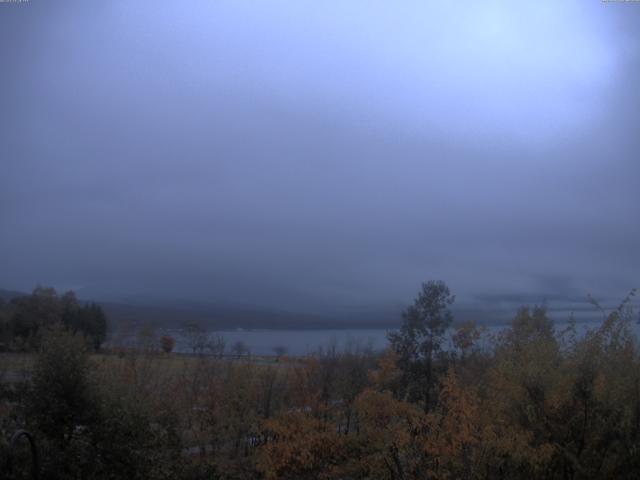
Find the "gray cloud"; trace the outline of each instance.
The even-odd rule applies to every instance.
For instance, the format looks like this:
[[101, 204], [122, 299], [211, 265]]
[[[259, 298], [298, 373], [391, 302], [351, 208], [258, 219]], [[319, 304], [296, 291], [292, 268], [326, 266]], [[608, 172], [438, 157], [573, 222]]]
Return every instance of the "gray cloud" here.
[[492, 3], [425, 4], [274, 2], [260, 6], [250, 2], [103, 2], [35, 2], [0, 5], [0, 45], [5, 73], [1, 76], [0, 284], [25, 290], [37, 282], [77, 288], [92, 296], [154, 295], [321, 311], [356, 305], [407, 303], [423, 279], [445, 278], [464, 303], [498, 295], [576, 295], [588, 291], [619, 295], [637, 284], [640, 198], [637, 125], [640, 102], [640, 7], [603, 3], [554, 2], [519, 5]]

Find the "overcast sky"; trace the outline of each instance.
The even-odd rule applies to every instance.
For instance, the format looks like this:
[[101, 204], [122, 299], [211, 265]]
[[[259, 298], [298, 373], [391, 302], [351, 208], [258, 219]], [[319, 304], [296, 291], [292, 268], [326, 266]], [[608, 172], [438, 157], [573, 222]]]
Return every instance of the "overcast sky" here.
[[81, 296], [97, 298], [165, 297], [315, 311], [357, 306], [408, 303], [424, 279], [445, 279], [462, 301], [524, 295], [541, 299], [555, 296], [624, 295], [640, 279], [640, 4], [593, 0], [536, 2], [458, 1], [175, 1], [117, 0], [88, 2], [31, 0], [26, 3], [0, 3], [0, 288], [29, 290], [37, 283], [77, 289]]

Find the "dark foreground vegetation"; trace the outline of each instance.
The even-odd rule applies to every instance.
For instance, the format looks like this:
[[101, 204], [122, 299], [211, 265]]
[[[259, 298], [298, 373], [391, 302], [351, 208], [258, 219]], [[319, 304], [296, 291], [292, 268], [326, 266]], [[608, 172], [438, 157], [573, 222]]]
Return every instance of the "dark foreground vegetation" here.
[[24, 295], [16, 296], [7, 301], [0, 297], [0, 351], [29, 351], [38, 350], [43, 332], [46, 328], [59, 324], [64, 326], [71, 333], [78, 333], [90, 341], [92, 348], [97, 350], [104, 341], [107, 333], [107, 319], [101, 307], [95, 303], [82, 303], [78, 301], [74, 292], [69, 291], [60, 296], [54, 288], [37, 286], [30, 295]]
[[[15, 429], [26, 428], [36, 439], [40, 453], [40, 478], [51, 479], [450, 479], [558, 479], [637, 478], [640, 474], [640, 359], [629, 296], [616, 310], [604, 313], [601, 325], [584, 334], [577, 334], [575, 322], [557, 332], [543, 308], [521, 308], [508, 328], [488, 341], [474, 324], [458, 325], [453, 334], [454, 349], [441, 348], [453, 320], [449, 308], [454, 299], [442, 282], [427, 282], [404, 316], [402, 328], [390, 337], [390, 348], [380, 355], [354, 344], [340, 353], [331, 348], [304, 359], [281, 357], [269, 364], [249, 361], [227, 361], [205, 355], [179, 356], [171, 353], [129, 351], [115, 355], [91, 353], [100, 342], [88, 331], [65, 319], [44, 323], [24, 339], [39, 351], [24, 381], [0, 383], [0, 462], [5, 478], [26, 478], [31, 460], [25, 447], [17, 450], [12, 474], [5, 467], [9, 450], [6, 441]], [[3, 360], [0, 375], [10, 374], [10, 362]]]

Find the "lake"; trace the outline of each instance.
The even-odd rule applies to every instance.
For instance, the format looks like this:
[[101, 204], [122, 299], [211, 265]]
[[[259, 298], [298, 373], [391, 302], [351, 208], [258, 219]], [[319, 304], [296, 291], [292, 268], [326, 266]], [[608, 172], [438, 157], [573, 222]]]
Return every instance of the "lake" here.
[[[231, 353], [232, 346], [237, 342], [242, 342], [253, 355], [274, 355], [274, 347], [284, 347], [289, 355], [300, 356], [315, 352], [320, 348], [326, 348], [335, 344], [337, 350], [342, 350], [349, 345], [370, 346], [375, 350], [382, 350], [388, 345], [387, 334], [394, 329], [288, 329], [281, 330], [268, 329], [234, 330], [221, 330], [208, 333], [212, 336], [217, 334], [223, 337], [226, 348], [226, 353]], [[173, 336], [176, 340], [175, 352], [187, 353], [191, 351], [189, 340], [182, 329], [170, 329], [162, 333]], [[488, 337], [506, 328], [508, 325], [492, 325], [487, 327], [480, 344], [488, 345]], [[583, 333], [588, 329], [596, 328], [602, 323], [598, 321], [578, 322], [577, 327], [578, 333]], [[555, 322], [556, 331], [560, 331], [567, 327], [567, 322]], [[636, 335], [640, 334], [640, 328], [636, 322], [632, 324]], [[451, 339], [446, 339], [444, 349], [451, 348]]]

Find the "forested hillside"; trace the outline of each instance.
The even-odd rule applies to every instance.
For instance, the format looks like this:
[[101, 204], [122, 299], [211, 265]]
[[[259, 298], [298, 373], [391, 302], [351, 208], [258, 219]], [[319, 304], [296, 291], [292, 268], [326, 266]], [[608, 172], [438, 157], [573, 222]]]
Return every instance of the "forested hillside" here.
[[[1, 383], [0, 426], [4, 442], [15, 429], [26, 428], [38, 442], [42, 478], [149, 479], [450, 479], [555, 479], [636, 478], [640, 463], [640, 357], [637, 338], [632, 333], [631, 293], [615, 310], [604, 313], [599, 326], [580, 336], [573, 323], [558, 331], [542, 307], [520, 309], [506, 330], [492, 337], [490, 345], [480, 345], [481, 330], [473, 324], [459, 325], [454, 334], [455, 350], [442, 350], [442, 336], [453, 320], [450, 307], [454, 299], [443, 282], [427, 282], [404, 314], [402, 328], [390, 336], [390, 348], [381, 355], [354, 344], [343, 352], [328, 348], [301, 360], [287, 358], [226, 360], [202, 355], [183, 356], [155, 351], [126, 350], [117, 355], [93, 354], [85, 336], [70, 323], [56, 322], [43, 324], [36, 357], [25, 382]], [[20, 448], [12, 476], [29, 469], [31, 460]], [[4, 463], [10, 451], [5, 442], [1, 448]], [[0, 373], [6, 375], [11, 367], [4, 363]]]

